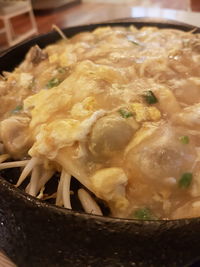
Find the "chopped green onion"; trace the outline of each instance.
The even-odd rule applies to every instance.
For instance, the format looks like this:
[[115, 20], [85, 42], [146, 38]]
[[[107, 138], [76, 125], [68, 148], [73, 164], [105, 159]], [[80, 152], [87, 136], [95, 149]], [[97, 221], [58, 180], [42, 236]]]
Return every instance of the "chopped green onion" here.
[[152, 220], [156, 218], [152, 215], [152, 214], [149, 208], [144, 208], [140, 209], [135, 210], [134, 214], [133, 215], [133, 216], [135, 219], [144, 220]]
[[129, 42], [130, 42], [135, 45], [140, 46], [142, 45], [137, 41], [135, 40], [130, 36], [128, 37], [127, 37]]
[[151, 90], [148, 90], [148, 92], [147, 90], [143, 96], [145, 100], [148, 104], [154, 104], [158, 102], [158, 100], [154, 94]]
[[66, 72], [66, 68], [62, 67], [58, 67], [57, 69], [58, 73], [63, 74]]
[[179, 181], [179, 187], [182, 188], [187, 188], [189, 187], [191, 183], [193, 178], [193, 174], [189, 172], [187, 172], [183, 174], [182, 175]]
[[21, 111], [23, 108], [23, 106], [21, 105], [19, 105], [15, 107], [16, 108], [12, 110], [11, 113], [14, 114], [12, 113], [17, 113]]
[[180, 142], [184, 144], [188, 144], [189, 142], [189, 137], [187, 136], [183, 136], [179, 137]]
[[128, 118], [133, 116], [133, 113], [129, 111], [123, 109], [119, 109], [118, 111], [123, 118]]
[[130, 42], [134, 44], [135, 45], [139, 46], [141, 45], [137, 42], [132, 40], [127, 40]]
[[50, 80], [49, 81], [46, 86], [47, 86], [48, 89], [55, 87], [59, 85], [61, 81], [57, 78], [55, 78], [57, 77], [53, 78]]

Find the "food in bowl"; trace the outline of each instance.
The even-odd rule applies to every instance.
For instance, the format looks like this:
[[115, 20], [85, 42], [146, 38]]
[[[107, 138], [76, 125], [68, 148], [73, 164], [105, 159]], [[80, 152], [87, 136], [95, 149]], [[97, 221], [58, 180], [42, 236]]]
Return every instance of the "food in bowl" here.
[[[43, 49], [36, 46], [32, 47], [21, 64], [12, 73], [4, 72], [0, 82], [2, 104], [0, 108], [1, 121], [0, 126], [1, 146], [0, 169], [22, 167], [21, 174], [15, 186], [19, 186], [27, 180], [26, 192], [41, 199], [55, 198], [55, 205], [73, 208], [69, 197], [75, 192], [70, 191], [71, 176], [82, 184], [76, 193], [85, 212], [103, 215], [102, 205], [108, 207], [110, 216], [146, 220], [198, 217], [200, 213], [199, 139], [200, 61], [200, 35], [173, 29], [161, 29], [154, 27], [145, 27], [138, 29], [133, 26], [127, 27], [99, 27], [91, 32], [82, 32], [69, 39], [64, 39]], [[44, 186], [51, 180], [55, 179], [55, 173], [61, 173], [56, 192], [48, 195]], [[3, 162], [12, 159], [16, 161]]]

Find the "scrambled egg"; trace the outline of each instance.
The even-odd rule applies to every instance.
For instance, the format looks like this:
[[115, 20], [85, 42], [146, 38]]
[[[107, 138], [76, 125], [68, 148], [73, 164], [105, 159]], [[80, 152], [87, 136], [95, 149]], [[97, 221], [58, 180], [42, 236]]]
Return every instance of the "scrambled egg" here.
[[[5, 73], [0, 82], [0, 94], [2, 98], [0, 132], [1, 140], [7, 153], [16, 158], [21, 158], [29, 156], [39, 159], [40, 165], [51, 166], [57, 170], [64, 170], [66, 177], [73, 176], [99, 198], [108, 204], [112, 215], [121, 217], [140, 216], [152, 218], [149, 214], [149, 209], [159, 218], [167, 218], [171, 216], [174, 199], [180, 198], [179, 204], [186, 199], [192, 198], [191, 190], [196, 197], [200, 196], [199, 188], [194, 191], [194, 186], [190, 187], [190, 183], [196, 184], [195, 188], [200, 186], [194, 180], [199, 179], [196, 150], [199, 146], [200, 82], [199, 76], [200, 62], [200, 56], [193, 41], [183, 45], [183, 40], [190, 39], [199, 44], [199, 36], [189, 32], [183, 32], [175, 30], [146, 27], [138, 29], [132, 26], [130, 28], [116, 27], [103, 27], [96, 29], [92, 32], [83, 32], [71, 38], [49, 46], [42, 50], [37, 45], [31, 49], [22, 64], [11, 73]], [[161, 193], [166, 192], [164, 201]]]
[[100, 198], [103, 199], [109, 203], [114, 212], [118, 211], [119, 214], [127, 212], [127, 209], [129, 205], [129, 201], [126, 197], [125, 190], [128, 180], [128, 179], [123, 170], [119, 168], [113, 168], [115, 167], [111, 168], [102, 169], [98, 171], [90, 178], [92, 185], [93, 192]]
[[86, 97], [83, 101], [78, 103], [74, 104], [71, 110], [71, 116], [74, 118], [81, 118], [89, 116], [94, 112], [95, 108], [96, 102], [94, 97]]
[[52, 88], [52, 90], [41, 90], [39, 93], [29, 97], [24, 101], [24, 108], [25, 112], [30, 113], [32, 118], [30, 125], [30, 128], [37, 134], [42, 124], [50, 122], [61, 116], [63, 118], [68, 114], [71, 103], [71, 96], [65, 91], [60, 88], [61, 89]]
[[42, 124], [39, 130], [39, 132], [36, 136], [36, 141], [32, 147], [29, 152], [31, 156], [37, 156], [44, 155], [50, 159], [55, 159], [57, 154], [60, 149], [67, 146], [71, 146], [77, 141], [84, 141], [89, 133], [93, 124], [94, 124], [97, 119], [105, 115], [105, 111], [100, 110], [93, 113], [91, 117], [82, 121], [71, 119], [62, 119], [54, 120], [47, 124]]
[[160, 119], [161, 118], [161, 114], [159, 110], [155, 107], [149, 107], [145, 105], [142, 103], [133, 103], [129, 106], [131, 106], [131, 110], [134, 112], [136, 121], [139, 122], [148, 121], [148, 120], [152, 121], [156, 121]]

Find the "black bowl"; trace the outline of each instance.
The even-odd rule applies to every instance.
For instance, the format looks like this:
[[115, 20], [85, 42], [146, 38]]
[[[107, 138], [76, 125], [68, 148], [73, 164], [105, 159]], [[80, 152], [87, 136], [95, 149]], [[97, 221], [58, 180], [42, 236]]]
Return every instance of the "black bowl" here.
[[[0, 248], [19, 266], [32, 267], [69, 266], [171, 266], [187, 266], [200, 260], [200, 218], [173, 220], [169, 221], [165, 220], [155, 221], [142, 221], [96, 216], [69, 210], [51, 205], [28, 195], [13, 186], [2, 178], [0, 178]], [[46, 34], [38, 36], [11, 49], [0, 57], [0, 71], [7, 70], [11, 70], [23, 60], [25, 54], [32, 45], [37, 44], [42, 47], [54, 42], [60, 38], [56, 32], [51, 32]], [[187, 31], [191, 30], [195, 27], [177, 22], [145, 19], [136, 19], [129, 22], [125, 22], [105, 23], [108, 25], [115, 25], [126, 26], [133, 24], [138, 27], [147, 26], [156, 26], [162, 28], [173, 28]], [[97, 27], [105, 24], [92, 24], [94, 25], [79, 26], [66, 29], [64, 31], [69, 37], [79, 32], [91, 30]], [[200, 33], [200, 28], [195, 31]]]

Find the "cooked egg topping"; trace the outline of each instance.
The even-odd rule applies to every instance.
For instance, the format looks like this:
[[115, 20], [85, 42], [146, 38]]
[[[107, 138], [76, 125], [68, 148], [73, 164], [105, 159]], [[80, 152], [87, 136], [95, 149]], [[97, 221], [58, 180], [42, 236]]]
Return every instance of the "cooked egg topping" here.
[[[71, 38], [48, 46], [42, 50], [37, 46], [31, 48], [22, 64], [10, 73], [5, 73], [0, 82], [0, 94], [2, 98], [0, 131], [1, 140], [6, 154], [15, 159], [31, 158], [21, 175], [18, 184], [22, 182], [28, 174], [32, 172], [31, 181], [26, 191], [42, 198], [42, 189], [55, 171], [62, 171], [57, 193], [56, 204], [71, 208], [70, 199], [65, 196], [66, 190], [70, 188], [70, 176], [74, 177], [98, 199], [108, 205], [111, 216], [140, 219], [172, 219], [200, 216], [200, 168], [199, 159], [200, 133], [200, 35], [172, 29], [159, 29], [155, 27], [144, 27], [139, 29], [132, 26], [128, 28], [118, 27], [102, 27], [90, 32], [80, 33]], [[93, 201], [92, 204], [97, 215], [102, 213]], [[81, 189], [80, 193], [81, 199], [89, 196]]]

